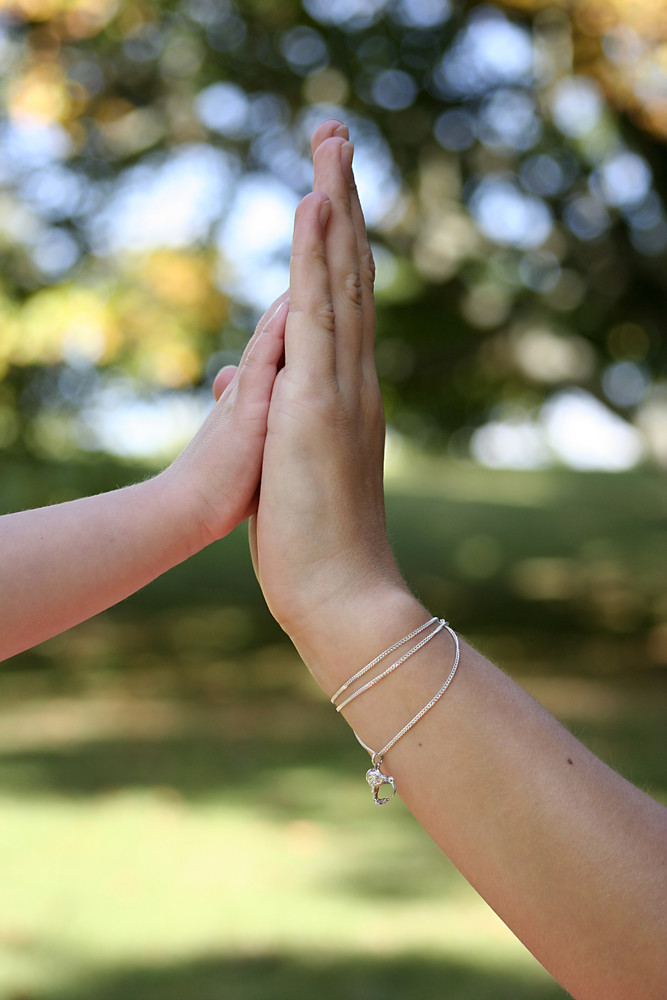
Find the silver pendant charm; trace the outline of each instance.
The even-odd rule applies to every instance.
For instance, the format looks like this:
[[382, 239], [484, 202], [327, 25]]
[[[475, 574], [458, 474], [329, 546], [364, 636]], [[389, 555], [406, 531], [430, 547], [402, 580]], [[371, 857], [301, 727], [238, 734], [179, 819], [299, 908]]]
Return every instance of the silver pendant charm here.
[[370, 768], [366, 773], [366, 780], [372, 792], [374, 804], [383, 805], [390, 801], [391, 796], [383, 797], [378, 797], [381, 787], [386, 786], [390, 786], [392, 790], [392, 797], [396, 792], [396, 786], [395, 779], [391, 776], [385, 775], [378, 766]]

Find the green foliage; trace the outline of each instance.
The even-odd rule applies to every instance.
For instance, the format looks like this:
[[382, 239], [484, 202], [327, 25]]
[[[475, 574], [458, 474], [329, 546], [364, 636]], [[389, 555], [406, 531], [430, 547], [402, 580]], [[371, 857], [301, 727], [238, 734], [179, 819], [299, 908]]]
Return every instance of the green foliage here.
[[[646, 83], [654, 54], [649, 0], [600, 19], [595, 5], [580, 5], [572, 17], [537, 2], [482, 7], [415, 0], [354, 0], [339, 6], [318, 0], [131, 2], [114, 5], [104, 0], [10, 0], [0, 13], [0, 153], [3, 195], [0, 367], [16, 391], [4, 405], [25, 418], [0, 424], [0, 439], [7, 444], [33, 420], [39, 393], [27, 390], [45, 365], [128, 373], [142, 384], [181, 388], [201, 382], [211, 353], [233, 356], [257, 302], [234, 270], [240, 249], [221, 236], [245, 177], [257, 175], [301, 196], [311, 181], [306, 147], [312, 125], [331, 113], [350, 121], [379, 265], [379, 360], [391, 421], [407, 433], [431, 442], [462, 428], [457, 441], [491, 412], [518, 404], [530, 413], [560, 387], [577, 384], [633, 418], [663, 374], [666, 348], [661, 332], [665, 298], [664, 123], [659, 96]], [[118, 236], [120, 216], [141, 217], [141, 201], [169, 177], [182, 177], [181, 190], [205, 184], [192, 221], [146, 234], [131, 227]], [[253, 264], [258, 277], [284, 253], [288, 226], [282, 244]], [[638, 37], [632, 58], [619, 55], [626, 28]], [[604, 378], [611, 366], [623, 362], [621, 391]], [[99, 385], [90, 381], [68, 408], [74, 413]], [[643, 105], [631, 76], [644, 70]]]

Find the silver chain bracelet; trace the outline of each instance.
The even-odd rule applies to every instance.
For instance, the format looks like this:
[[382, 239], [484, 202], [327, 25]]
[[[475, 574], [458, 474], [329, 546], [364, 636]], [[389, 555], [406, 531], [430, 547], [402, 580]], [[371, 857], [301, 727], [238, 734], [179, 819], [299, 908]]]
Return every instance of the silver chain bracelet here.
[[[443, 696], [452, 682], [458, 668], [460, 659], [460, 643], [456, 632], [442, 619], [433, 618], [390, 647], [359, 671], [337, 690], [331, 699], [332, 704], [357, 680], [386, 656], [437, 621], [437, 627], [390, 667], [355, 692], [336, 707], [338, 711], [350, 702], [386, 677], [420, 649], [443, 628], [447, 629], [455, 642], [455, 657], [450, 673], [442, 686], [429, 702], [379, 751], [375, 751], [366, 744], [353, 729], [354, 734], [360, 745], [370, 754], [372, 767], [366, 772], [366, 779], [373, 796], [373, 802], [378, 805], [385, 805], [396, 792], [396, 782], [394, 777], [383, 772], [381, 766], [386, 755], [396, 744], [399, 740], [409, 732]], [[383, 789], [391, 790], [391, 795], [382, 793]]]

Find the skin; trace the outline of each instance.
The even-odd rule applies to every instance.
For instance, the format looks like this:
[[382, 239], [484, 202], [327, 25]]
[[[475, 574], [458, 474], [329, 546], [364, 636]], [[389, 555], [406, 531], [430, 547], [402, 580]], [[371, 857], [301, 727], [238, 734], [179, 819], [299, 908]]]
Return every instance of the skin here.
[[[500, 916], [552, 974], [577, 1000], [657, 1000], [667, 995], [665, 948], [667, 941], [667, 811], [596, 758], [537, 703], [477, 651], [462, 640], [460, 669], [445, 696], [387, 755], [382, 767], [395, 777], [400, 795], [426, 830]], [[302, 202], [296, 216], [284, 364], [275, 381], [268, 423], [259, 504], [250, 529], [255, 568], [269, 606], [327, 695], [384, 649], [431, 617], [402, 581], [386, 536], [382, 491], [383, 415], [373, 360], [374, 313], [372, 260], [350, 167], [352, 150], [339, 123], [329, 122], [314, 135], [315, 192]], [[452, 638], [443, 631], [398, 671], [347, 706], [343, 715], [368, 746], [379, 750], [436, 693], [451, 669], [454, 651]]]
[[283, 350], [283, 337], [288, 308], [285, 294], [263, 315], [237, 369], [224, 369], [217, 378], [218, 402], [192, 442], [169, 468], [151, 480], [123, 489], [54, 506], [0, 516], [0, 594], [0, 659], [13, 655], [73, 626], [119, 601], [214, 540], [223, 537], [255, 509], [272, 387]]

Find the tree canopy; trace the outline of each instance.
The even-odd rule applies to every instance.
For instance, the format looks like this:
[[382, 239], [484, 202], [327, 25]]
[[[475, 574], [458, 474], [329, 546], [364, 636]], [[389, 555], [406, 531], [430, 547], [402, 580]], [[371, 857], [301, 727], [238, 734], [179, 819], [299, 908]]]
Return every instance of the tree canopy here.
[[292, 210], [311, 182], [308, 143], [311, 129], [326, 116], [347, 120], [355, 142], [359, 181], [378, 264], [378, 363], [391, 425], [423, 441], [467, 449], [473, 429], [495, 418], [529, 419], [574, 386], [645, 429], [656, 456], [667, 461], [664, 322], [667, 252], [667, 14], [661, 0], [510, 1], [491, 5], [429, 0], [6, 0], [0, 4], [0, 375], [0, 444], [48, 449], [76, 440], [91, 447], [105, 443], [93, 401], [115, 386], [116, 398], [201, 386], [219, 363], [237, 357], [256, 313], [285, 283]]

